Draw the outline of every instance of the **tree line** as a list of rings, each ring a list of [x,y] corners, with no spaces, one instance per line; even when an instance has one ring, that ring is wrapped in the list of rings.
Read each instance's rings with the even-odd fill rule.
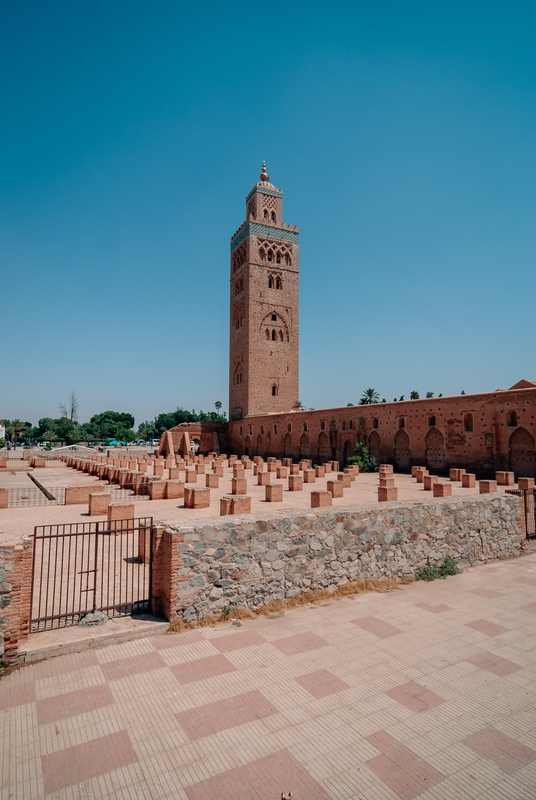
[[[179,406],[175,411],[158,414],[154,420],[145,420],[135,430],[135,417],[130,413],[109,410],[93,415],[88,422],[78,422],[78,403],[76,395],[73,391],[67,404],[59,404],[60,416],[56,418],[46,417],[40,418],[35,426],[30,422],[17,419],[5,419],[0,421],[6,427],[6,439],[13,445],[21,442],[29,444],[47,443],[51,445],[60,443],[73,444],[80,442],[107,442],[111,440],[127,444],[134,441],[157,439],[167,430],[183,422],[227,422],[225,413],[221,413],[221,402],[217,401],[215,405],[216,411],[208,412],[183,409]],[[0,447],[4,444],[0,439]]]

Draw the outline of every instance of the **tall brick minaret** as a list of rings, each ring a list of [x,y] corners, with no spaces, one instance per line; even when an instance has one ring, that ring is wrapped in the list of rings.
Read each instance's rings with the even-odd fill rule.
[[[286,225],[282,220],[282,191],[270,184],[264,161],[260,178],[246,198],[246,219],[231,239],[230,300],[230,353],[229,416],[231,420],[254,414],[290,411],[298,402],[298,243],[299,235],[297,226]]]

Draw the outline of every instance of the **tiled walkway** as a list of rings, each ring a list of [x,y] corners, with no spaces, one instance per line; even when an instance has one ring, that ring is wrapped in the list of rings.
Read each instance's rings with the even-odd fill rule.
[[[394,800],[418,797],[424,800],[534,800],[536,793],[536,555],[473,569],[449,579],[297,609],[284,614],[175,635],[161,635],[51,660],[15,672],[0,681],[0,711],[3,752],[0,768],[2,800],[129,798],[149,800],[278,800],[282,791],[293,790],[295,800]]]

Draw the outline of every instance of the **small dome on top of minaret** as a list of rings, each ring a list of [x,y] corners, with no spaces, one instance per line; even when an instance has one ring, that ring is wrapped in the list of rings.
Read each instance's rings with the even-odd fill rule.
[[[269,176],[266,170],[266,165],[265,161],[263,161],[262,166],[262,171],[260,176],[260,180],[263,182],[268,182],[269,180]]]

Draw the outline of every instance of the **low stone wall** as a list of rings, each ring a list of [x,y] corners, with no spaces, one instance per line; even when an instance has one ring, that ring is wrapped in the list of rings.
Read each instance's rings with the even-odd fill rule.
[[[172,618],[178,615],[189,621],[220,611],[229,604],[255,609],[274,599],[289,598],[312,589],[333,589],[342,584],[367,578],[402,578],[412,576],[418,568],[430,563],[440,563],[448,554],[462,567],[481,562],[518,555],[525,537],[524,522],[518,497],[506,495],[485,497],[393,503],[311,513],[295,512],[240,517],[233,520],[204,520],[187,527],[172,523],[165,524],[159,548],[166,559],[159,558],[160,586],[166,615]]]
[[[33,538],[24,538],[1,534],[0,539],[0,675],[2,667],[16,664],[19,644],[28,637],[29,627]]]

